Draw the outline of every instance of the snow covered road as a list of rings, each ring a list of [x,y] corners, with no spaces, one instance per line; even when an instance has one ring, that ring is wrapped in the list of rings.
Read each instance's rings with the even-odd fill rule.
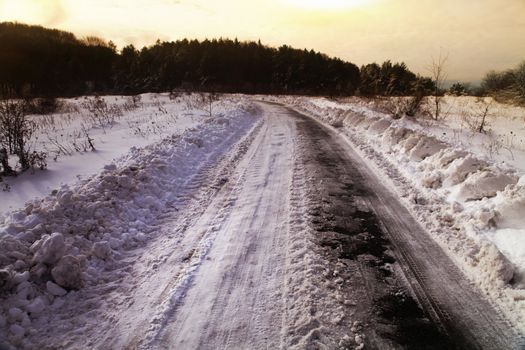
[[[426,348],[503,349],[521,349],[525,344],[497,309],[491,305],[465,277],[438,245],[415,220],[400,202],[398,197],[386,187],[383,181],[335,130],[322,126],[309,118],[298,114],[298,132],[303,138],[302,144],[306,147],[305,158],[311,169],[309,173],[318,178],[308,189],[316,188],[317,196],[324,211],[323,220],[317,220],[317,236],[321,243],[336,249],[328,249],[327,255],[348,258],[345,263],[355,276],[350,276],[346,293],[354,296],[363,307],[354,309],[353,316],[361,322],[367,322],[369,327],[364,332],[368,339],[367,345],[371,348]],[[422,310],[417,311],[409,305],[416,300]]]
[[[339,348],[364,349],[517,349],[522,345],[506,321],[475,289],[400,203],[336,131],[290,109],[276,104],[258,103],[263,112],[261,120],[224,156],[204,168],[189,184],[187,193],[175,194],[189,203],[176,210],[166,210],[152,228],[155,238],[146,247],[120,261],[117,268],[123,270],[121,283],[100,286],[99,300],[88,300],[92,305],[87,326],[72,312],[66,321],[78,328],[60,335],[61,324],[51,324],[59,331],[41,338],[36,333],[32,339],[43,348],[106,349],[334,349]]]
[[[286,250],[288,207],[288,189],[291,176],[292,123],[281,123],[274,116],[267,119],[249,151],[221,190],[210,202],[207,208],[191,227],[186,230],[187,234],[181,242],[184,249],[173,253],[179,256],[175,262],[186,266],[181,274],[171,281],[169,295],[170,301],[157,317],[160,321],[159,325],[149,330],[145,341],[139,342],[141,348],[177,348],[194,349],[243,348],[247,346],[258,348],[276,348],[280,346],[283,305],[281,291]]]
[[[209,200],[204,211],[181,232],[177,246],[169,250],[169,256],[139,289],[145,288],[139,305],[120,316],[125,320],[144,317],[141,327],[111,331],[122,336],[112,348],[202,349],[358,347],[365,343],[370,348],[482,348],[491,349],[514,348],[513,335],[505,322],[491,306],[478,295],[435,243],[425,233],[391,193],[379,184],[370,171],[337,135],[310,119],[279,106],[264,104],[264,122],[241,161],[217,194]],[[370,236],[349,241],[362,227],[356,228],[356,222],[363,222]],[[426,310],[417,309],[416,299]],[[383,272],[390,267],[394,273]],[[167,252],[163,244],[160,251]]]

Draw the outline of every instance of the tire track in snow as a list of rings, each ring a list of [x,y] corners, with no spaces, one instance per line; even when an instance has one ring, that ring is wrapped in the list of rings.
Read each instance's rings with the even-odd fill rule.
[[[431,318],[445,330],[451,340],[460,348],[501,349],[521,349],[520,340],[512,333],[512,328],[496,309],[469,283],[461,272],[424,230],[417,224],[406,208],[401,205],[399,199],[382,184],[358,155],[335,135],[337,131],[320,125],[317,128],[324,128],[326,134],[331,134],[339,148],[346,149],[344,157],[350,160],[359,173],[368,179],[366,186],[370,193],[365,200],[365,205],[372,209],[379,219],[383,230],[393,243],[395,254],[401,263],[403,276],[408,282],[418,300],[425,308]],[[304,116],[303,118],[310,119],[310,123],[319,123]]]
[[[238,181],[237,193],[228,210],[219,220],[216,238],[207,259],[203,261],[191,288],[169,322],[147,346],[154,348],[200,348],[205,349],[228,348],[280,348],[282,317],[282,297],[283,267],[286,253],[283,247],[286,241],[288,213],[286,209],[288,200],[288,190],[291,177],[291,157],[288,151],[292,145],[290,123],[279,121],[277,117],[267,113],[266,122],[252,149],[238,167],[237,174],[244,174],[243,181]],[[206,212],[214,212],[223,206],[229,199],[219,198],[210,204]],[[211,215],[205,213],[196,227],[208,227],[214,222]]]
[[[184,240],[188,230],[205,210],[210,199],[214,197],[225,187],[232,187],[229,178],[234,168],[247,151],[261,127],[260,121],[230,152],[217,161],[211,158],[214,154],[210,154],[209,160],[194,177],[189,179],[175,191],[182,193],[178,201],[174,203],[174,208],[179,209],[169,211],[162,216],[156,226],[156,239],[148,248],[147,254],[140,256],[138,262],[134,256],[126,259],[130,266],[134,266],[128,278],[124,279],[122,283],[133,283],[140,288],[128,288],[128,292],[123,295],[116,294],[114,301],[108,303],[121,305],[123,300],[128,300],[130,306],[126,313],[115,309],[117,315],[109,316],[113,321],[112,327],[105,331],[107,335],[94,340],[93,348],[104,349],[135,348],[147,337],[143,331],[154,332],[156,327],[162,319],[162,315],[169,306],[169,297],[173,287],[178,280],[177,276],[182,277],[193,255],[202,239],[202,232],[198,233],[190,239]],[[159,290],[164,280],[166,284]],[[192,186],[195,190],[187,189]]]
[[[231,179],[217,195],[212,202],[223,203],[223,207],[217,211],[215,211],[211,220],[209,218],[210,214],[206,215],[204,209],[209,207],[202,202],[200,203],[203,209],[201,213],[195,213],[201,222],[204,215],[204,223],[195,222],[189,227],[185,227],[185,230],[190,229],[195,230],[195,226],[205,229],[200,235],[197,246],[193,247],[189,255],[184,258],[181,270],[178,276],[175,277],[165,289],[165,293],[161,297],[169,297],[169,302],[163,306],[151,323],[155,325],[148,332],[149,334],[141,346],[141,348],[150,348],[155,347],[155,345],[163,335],[165,329],[174,316],[178,308],[184,303],[184,299],[188,291],[192,286],[195,276],[206,259],[224,220],[230,215],[233,207],[237,201],[240,189],[247,177],[246,168],[239,174],[229,174],[235,179],[234,183]],[[254,155],[247,155],[251,159]],[[212,210],[217,209],[217,207],[213,207]]]

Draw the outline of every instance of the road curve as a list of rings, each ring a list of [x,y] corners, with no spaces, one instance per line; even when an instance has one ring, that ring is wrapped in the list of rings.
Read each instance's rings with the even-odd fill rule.
[[[391,349],[519,349],[508,324],[472,286],[450,260],[337,132],[308,117],[283,106],[259,102],[263,114],[261,122],[224,158],[198,178],[189,196],[194,198],[194,204],[173,215],[167,214],[159,225],[159,237],[132,265],[125,299],[121,297],[108,313],[111,321],[90,340],[89,347],[99,349],[324,349],[348,348]]]
[[[307,135],[305,139],[312,144],[310,148],[310,157],[325,156],[332,165],[330,172],[323,175],[325,179],[331,175],[334,183],[350,179],[350,184],[346,184],[340,193],[347,196],[341,204],[347,207],[349,202],[358,202],[365,207],[365,212],[374,214],[376,229],[384,234],[380,238],[388,242],[382,242],[395,259],[398,269],[397,274],[404,285],[443,337],[439,336],[425,328],[422,323],[414,329],[414,319],[404,319],[400,314],[394,327],[409,334],[396,334],[402,338],[417,338],[419,332],[438,348],[493,349],[520,349],[525,348],[509,324],[493,306],[482,296],[437,244],[416,221],[393,193],[382,184],[380,180],[345,140],[332,128],[322,126],[317,122],[296,112],[295,116],[300,120],[298,132]],[[377,339],[376,348],[383,348],[387,345],[382,343],[382,336],[378,332],[385,320],[380,317],[370,331],[371,339]],[[338,219],[352,231],[352,225],[348,223],[348,218],[363,216],[362,210],[350,210],[346,209],[347,213]],[[418,348],[430,348],[423,338],[422,344],[400,344],[401,347]],[[384,300],[385,294],[372,288],[371,299]],[[371,278],[372,282],[388,289],[388,284],[381,283],[381,278]],[[381,308],[382,303],[372,302],[370,308]],[[380,243],[369,247],[376,249]],[[446,343],[436,344],[437,340]],[[399,344],[390,344],[395,348]],[[365,252],[374,255],[371,251]]]

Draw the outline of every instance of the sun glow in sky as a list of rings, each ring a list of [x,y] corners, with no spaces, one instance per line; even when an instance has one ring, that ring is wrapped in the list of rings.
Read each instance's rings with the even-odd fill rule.
[[[139,47],[152,44],[157,40],[175,40],[185,38],[199,39],[225,37],[243,40],[259,40],[273,47],[286,44],[299,48],[312,49],[353,62],[359,65],[387,60],[404,61],[415,72],[428,75],[426,68],[434,56],[438,56],[440,52],[448,53],[448,77],[455,80],[478,81],[489,69],[500,70],[514,67],[525,58],[525,0],[273,0],[0,0],[0,21],[15,21],[72,31],[80,37],[94,35],[113,41],[120,47],[129,44]]]
[[[315,10],[336,10],[349,9],[354,7],[359,6],[365,5],[372,0],[287,0],[287,2],[291,4],[300,8]]]

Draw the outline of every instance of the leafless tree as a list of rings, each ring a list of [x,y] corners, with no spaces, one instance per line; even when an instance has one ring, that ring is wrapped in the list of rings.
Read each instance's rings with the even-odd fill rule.
[[[487,119],[491,114],[492,101],[488,102],[480,99],[480,103],[481,105],[478,109],[474,108],[470,112],[463,115],[462,118],[471,131],[487,134],[488,123]]]
[[[488,113],[489,115],[489,110],[491,106],[491,102],[486,104],[484,109],[481,110],[479,116],[480,121],[478,129],[479,134],[480,133],[485,133],[486,120]]]
[[[220,101],[221,95],[215,92],[199,92],[194,95],[188,95],[187,102],[186,100],[186,105],[188,109],[195,109],[204,112],[210,119],[213,115],[213,108],[216,102]]]
[[[31,139],[36,128],[35,124],[27,118],[25,105],[23,100],[9,99],[0,99],[0,131],[2,134],[3,145],[10,154],[15,154],[19,157],[19,162],[23,171],[29,169],[30,165],[28,143],[30,139]]]
[[[218,93],[214,92],[211,92],[205,95],[205,109],[211,119],[212,115],[213,117],[213,104],[221,99]]]
[[[435,85],[434,92],[433,96],[434,112],[432,116],[434,120],[438,120],[441,115],[442,92],[444,88],[444,84],[447,78],[446,68],[446,64],[448,59],[448,55],[443,55],[441,51],[437,59],[432,56],[432,62],[428,68],[427,68],[431,75]]]

